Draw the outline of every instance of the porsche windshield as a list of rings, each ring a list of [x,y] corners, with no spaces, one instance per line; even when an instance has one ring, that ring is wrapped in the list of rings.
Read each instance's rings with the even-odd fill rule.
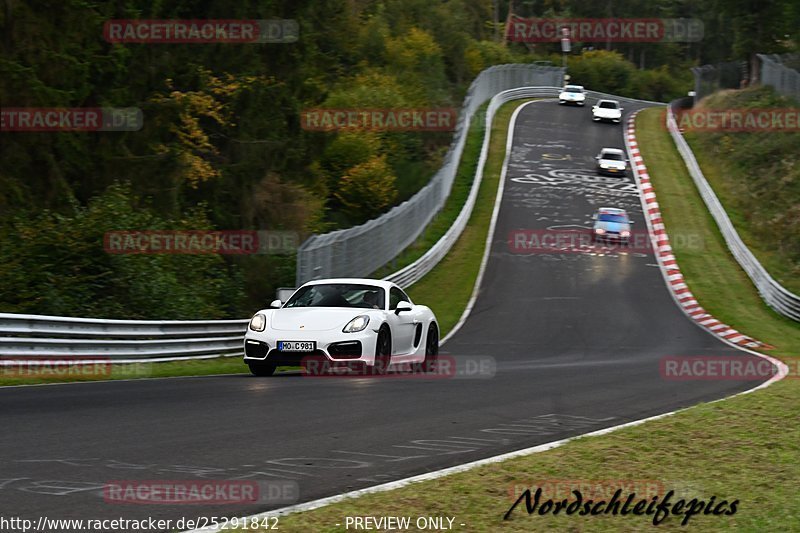
[[[300,289],[283,307],[288,308],[311,307],[347,307],[377,309],[384,309],[385,301],[384,290],[380,287],[358,284],[319,284],[317,285],[309,285]]]
[[[621,161],[623,160],[622,154],[610,152],[607,152],[602,155],[602,159],[606,160],[610,160]]]

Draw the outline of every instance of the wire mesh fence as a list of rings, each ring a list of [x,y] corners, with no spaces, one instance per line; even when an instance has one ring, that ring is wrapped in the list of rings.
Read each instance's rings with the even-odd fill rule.
[[[800,72],[797,71],[800,67],[800,55],[770,55],[758,54],[757,56],[760,62],[760,79],[762,84],[771,86],[782,95],[800,100]]]
[[[744,61],[732,61],[695,67],[691,69],[694,76],[694,102],[696,103],[704,97],[709,95],[721,89],[732,89],[739,88],[745,83],[748,78],[748,64]]]

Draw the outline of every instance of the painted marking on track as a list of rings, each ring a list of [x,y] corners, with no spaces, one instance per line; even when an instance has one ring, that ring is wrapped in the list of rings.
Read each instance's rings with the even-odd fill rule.
[[[376,454],[364,452],[351,451],[343,450],[332,450],[333,453],[342,453],[375,457],[386,458],[392,458],[385,462],[399,462],[401,461],[429,457],[426,455],[402,456],[380,454]]]
[[[316,457],[295,457],[293,458],[284,458],[265,461],[268,464],[276,464],[280,466],[284,466],[310,468],[331,468],[336,469],[359,468],[366,468],[372,464],[366,462],[343,459]],[[298,461],[303,464],[297,464]]]

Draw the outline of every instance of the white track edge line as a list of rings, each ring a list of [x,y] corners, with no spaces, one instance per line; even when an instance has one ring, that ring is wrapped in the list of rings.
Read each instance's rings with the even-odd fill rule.
[[[495,230],[503,195],[508,164],[510,160],[513,143],[513,135],[518,115],[522,109],[533,103],[547,101],[554,101],[551,99],[540,99],[522,103],[516,108],[511,117],[508,128],[505,152],[491,219],[485,242],[484,252],[471,296],[458,321],[441,341],[440,346],[448,340],[462,327],[470,315],[479,294],[483,276],[491,253],[491,247],[494,237]]]

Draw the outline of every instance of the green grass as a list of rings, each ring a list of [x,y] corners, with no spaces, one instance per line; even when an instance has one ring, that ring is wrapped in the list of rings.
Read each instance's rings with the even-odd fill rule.
[[[33,367],[20,369],[14,368],[0,367],[0,386],[15,385],[23,385],[64,382],[152,378],[159,377],[194,376],[213,375],[250,372],[240,357],[219,357],[210,359],[153,363],[145,360],[139,363],[125,364],[101,365],[87,370],[88,375],[71,375],[65,376],[60,372],[55,371],[56,367],[37,368]]]
[[[385,492],[367,495],[314,510],[280,517],[281,531],[341,532],[347,516],[455,516],[458,531],[640,531],[653,529],[651,516],[529,516],[519,506],[508,522],[501,519],[513,502],[510,494],[514,486],[528,486],[541,479],[584,480],[653,480],[680,497],[738,501],[738,511],[732,516],[693,516],[687,528],[680,525],[681,518],[669,517],[658,530],[681,531],[797,531],[800,523],[800,492],[796,491],[800,473],[800,426],[796,417],[800,406],[800,384],[797,379],[787,379],[766,389],[720,402],[702,404],[677,414],[600,437],[583,437],[556,449]],[[741,331],[774,345],[773,356],[800,358],[800,328],[767,309],[745,275],[730,256],[661,123],[663,110],[654,109],[641,113],[637,121],[637,137],[670,234],[702,235],[704,245],[701,251],[690,247],[678,253],[678,260],[690,287],[702,306]],[[450,278],[459,275],[463,285],[475,278],[464,269],[459,254],[469,255],[473,249],[460,241],[459,248],[420,283],[444,283],[456,291],[461,286]],[[480,233],[475,216],[486,216],[488,197],[481,196],[481,210],[473,214],[474,231],[461,237],[483,242],[486,232]],[[493,161],[501,147],[493,143]],[[485,176],[496,181],[496,168]],[[466,289],[454,296],[463,300]]]
[[[675,249],[676,258],[689,287],[706,310],[718,319],[745,334],[772,345],[781,346],[795,354],[800,354],[800,325],[776,313],[761,300],[754,285],[729,252],[721,234],[697,191],[685,165],[663,125],[664,110],[648,110],[637,116],[637,138],[655,190],[665,224],[672,241],[701,242],[702,246],[682,246]]]
[[[790,291],[800,295],[800,148],[800,132],[702,132],[689,129],[685,136],[703,172],[743,241],[775,279]],[[782,97],[769,87],[754,87],[743,90],[730,90],[717,92],[702,101],[699,107],[712,110],[750,108],[798,109],[798,104]]]
[[[730,165],[720,158],[719,154],[707,149],[707,143],[701,143],[698,139],[699,134],[688,134],[686,138],[706,178],[725,209],[730,219],[743,241],[775,280],[795,294],[800,294],[800,265],[793,263],[787,255],[770,246],[752,230],[750,223],[753,213],[748,213],[748,208],[742,206],[739,197],[749,198],[749,195],[741,196],[732,187],[734,180]],[[758,174],[756,169],[740,169],[740,173]],[[800,204],[800,198],[796,198],[796,202]]]

